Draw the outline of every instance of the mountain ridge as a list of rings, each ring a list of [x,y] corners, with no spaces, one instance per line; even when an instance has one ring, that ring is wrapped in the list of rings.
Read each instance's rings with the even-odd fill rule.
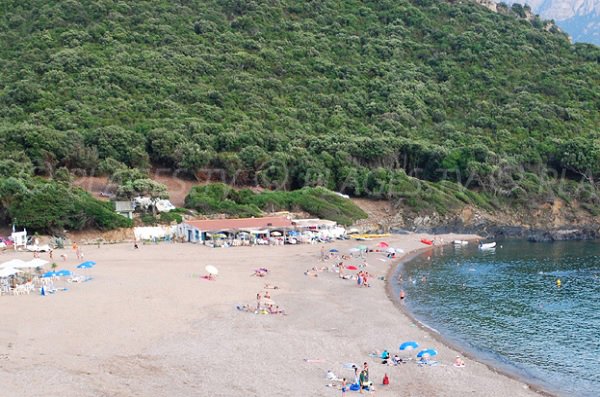
[[[523,3],[528,4],[534,12],[544,18],[553,20],[577,42],[581,41],[591,43],[596,45],[600,45],[600,0],[530,0]],[[509,0],[507,4],[517,4],[522,2]]]

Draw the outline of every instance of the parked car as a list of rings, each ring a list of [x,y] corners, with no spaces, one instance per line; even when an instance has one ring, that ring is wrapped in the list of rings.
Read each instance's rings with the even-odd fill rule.
[[[27,245],[26,247],[27,251],[32,252],[49,252],[51,249],[51,247],[47,244],[43,245]]]

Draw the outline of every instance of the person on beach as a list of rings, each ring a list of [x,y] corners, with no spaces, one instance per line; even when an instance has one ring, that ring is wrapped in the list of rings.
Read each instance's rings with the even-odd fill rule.
[[[461,357],[460,356],[456,356],[455,363],[454,361],[454,366],[457,367],[461,368],[465,366],[465,364]]]
[[[325,247],[323,246],[322,245],[320,253],[321,251],[320,259],[322,263],[325,259]]]
[[[344,266],[343,262],[339,262],[337,266],[339,278],[344,278]]]
[[[368,371],[364,369],[361,372],[359,378],[360,389],[360,393],[363,394],[363,390],[368,390],[369,384]]]
[[[359,385],[360,385],[359,372],[358,367],[354,365],[352,367],[354,370],[354,383],[352,384]]]
[[[406,291],[402,290],[400,292],[400,301],[403,302],[404,302],[405,296],[405,292]]]
[[[257,298],[257,311],[260,310],[260,305],[262,297],[260,293],[257,293],[256,300]]]
[[[346,389],[347,383],[345,376],[342,380],[341,390],[342,392],[342,397],[345,397],[346,393]]]

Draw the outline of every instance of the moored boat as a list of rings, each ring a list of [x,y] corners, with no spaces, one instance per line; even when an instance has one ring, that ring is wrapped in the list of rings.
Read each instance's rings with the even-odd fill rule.
[[[492,249],[496,247],[496,242],[491,242],[489,243],[480,243],[479,245],[479,249]]]

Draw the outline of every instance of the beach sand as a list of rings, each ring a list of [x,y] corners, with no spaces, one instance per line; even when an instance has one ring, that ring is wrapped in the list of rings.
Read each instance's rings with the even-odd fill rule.
[[[99,262],[95,268],[76,272],[93,276],[93,281],[77,284],[64,284],[70,290],[45,297],[38,295],[0,297],[0,383],[2,396],[142,396],[341,396],[339,389],[327,387],[326,370],[353,379],[353,371],[342,367],[344,363],[369,363],[370,376],[380,396],[532,396],[537,394],[521,382],[499,374],[480,363],[465,358],[466,368],[454,368],[452,363],[457,353],[439,342],[404,315],[387,296],[384,280],[372,279],[372,288],[358,288],[355,281],[340,279],[335,273],[323,272],[316,277],[304,276],[305,269],[323,265],[319,260],[321,245],[223,248],[213,249],[191,244],[163,243],[157,245],[142,245],[138,251],[128,244],[83,247],[87,259]],[[424,368],[412,363],[388,368],[369,356],[370,351],[388,349],[393,355],[402,341],[413,340],[440,351],[436,358],[442,365]],[[256,304],[256,293],[262,291],[266,282],[280,287],[269,291],[272,297],[289,315],[259,315],[237,311],[236,304]],[[396,235],[386,241],[409,252],[424,247],[419,241],[424,235]],[[368,271],[377,276],[385,276],[391,265],[383,256],[368,254]],[[215,282],[201,279],[206,264],[216,265],[220,272]],[[345,241],[325,245],[326,249],[337,248],[344,252],[361,242]],[[58,261],[59,268],[74,269],[77,263],[71,251],[64,249],[70,255],[67,262]],[[28,260],[32,254],[6,253],[0,257],[1,262],[17,257]],[[271,274],[263,278],[252,276],[253,268],[268,267]],[[390,377],[390,386],[380,386],[385,372]],[[448,241],[462,236],[439,236]],[[367,243],[372,246],[380,240]]]

